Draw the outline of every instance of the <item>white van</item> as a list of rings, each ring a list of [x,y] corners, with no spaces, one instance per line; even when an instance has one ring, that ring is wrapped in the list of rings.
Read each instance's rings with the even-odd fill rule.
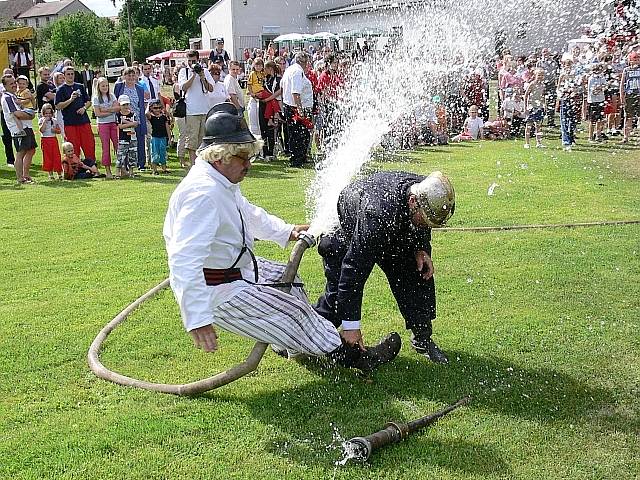
[[[127,67],[127,63],[125,58],[114,58],[105,60],[104,67],[104,74],[107,78],[109,82],[113,82],[117,80],[122,74],[123,70]]]

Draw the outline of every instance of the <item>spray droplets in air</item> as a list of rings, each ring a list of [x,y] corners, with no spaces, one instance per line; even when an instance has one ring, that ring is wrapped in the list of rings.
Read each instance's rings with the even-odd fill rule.
[[[417,107],[424,106],[435,108],[433,98],[438,95],[444,103],[455,93],[466,74],[491,62],[494,57],[500,32],[509,31],[522,20],[522,12],[527,11],[526,17],[535,28],[535,36],[548,39],[565,34],[564,24],[580,12],[564,12],[562,2],[539,0],[535,2],[496,0],[481,0],[454,2],[436,0],[429,2],[398,2],[399,9],[386,11],[384,24],[366,24],[367,16],[363,15],[363,25],[390,32],[396,32],[397,36],[391,36],[387,47],[371,53],[365,61],[355,63],[351,69],[347,86],[343,89],[337,111],[331,118],[339,118],[337,131],[325,148],[326,158],[318,165],[316,176],[307,191],[307,206],[311,223],[310,233],[315,235],[331,231],[337,223],[336,203],[340,192],[361,170],[370,159],[372,152],[391,129],[400,129]],[[321,29],[340,31],[342,27],[339,20],[332,25],[328,24]],[[528,53],[540,45],[530,44]]]

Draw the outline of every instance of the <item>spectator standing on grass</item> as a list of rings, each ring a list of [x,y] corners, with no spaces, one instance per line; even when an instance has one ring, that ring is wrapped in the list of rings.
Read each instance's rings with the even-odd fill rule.
[[[11,133],[16,152],[14,165],[17,181],[22,184],[27,183],[33,183],[29,173],[32,160],[37,145],[31,123],[34,116],[22,110],[15,95],[17,88],[16,79],[11,75],[4,75],[2,78],[2,83],[5,90],[2,95],[1,104],[6,123]]]
[[[135,131],[137,140],[136,144],[137,152],[137,165],[138,169],[144,169],[146,159],[144,138],[147,132],[147,128],[146,121],[139,121],[145,113],[145,90],[143,86],[138,83],[138,73],[135,67],[127,67],[123,73],[124,81],[116,84],[114,87],[114,94],[118,99],[121,95],[125,95],[129,100],[129,107],[135,115],[136,119],[136,124]]]
[[[55,108],[49,103],[45,103],[40,111],[40,117],[38,123],[39,129],[41,136],[41,146],[43,158],[42,169],[48,173],[49,180],[54,180],[54,172],[56,173],[58,181],[62,179],[62,169],[60,149],[57,137],[61,130],[55,118]]]
[[[549,49],[544,47],[541,51],[541,56],[537,63],[537,67],[543,69],[545,73],[545,113],[547,116],[547,124],[550,128],[555,126],[555,117],[554,113],[555,109],[556,92],[558,72],[558,64],[552,57]]]
[[[291,152],[290,167],[301,168],[307,160],[308,150],[310,139],[310,130],[313,126],[310,118],[314,100],[312,83],[305,74],[309,60],[308,54],[300,52],[295,55],[295,62],[284,72],[281,84],[283,92],[284,116],[289,128],[289,148]]]
[[[25,47],[23,45],[19,45],[18,50],[14,57],[13,62],[15,74],[16,78],[21,75],[26,76],[29,81],[29,88],[33,88],[32,87],[29,77],[30,70],[32,66],[33,62],[33,58],[31,54],[25,51]]]
[[[590,142],[598,142],[604,140],[603,134],[604,118],[605,96],[606,79],[603,74],[603,68],[601,64],[596,63],[592,65],[592,72],[588,80],[587,90],[588,118],[589,121],[588,132]]]
[[[101,163],[105,167],[107,178],[112,178],[111,165],[111,146],[113,146],[113,151],[117,156],[118,144],[118,128],[115,115],[120,109],[115,96],[111,93],[108,81],[105,77],[100,77],[97,83],[94,97],[92,99],[93,108],[97,119],[97,125],[102,147],[102,156]]]
[[[541,126],[545,110],[545,97],[544,70],[540,69],[536,69],[533,80],[528,86],[525,92],[524,99],[527,114],[525,130],[525,141],[524,148],[530,148],[530,141],[531,129],[535,128],[536,146],[538,148],[545,147],[542,143],[542,133]]]
[[[64,74],[59,71],[58,72],[54,72],[51,76],[54,89],[54,94],[60,86],[64,84],[65,80]],[[66,141],[66,136],[64,126],[64,119],[62,111],[56,108],[56,119],[60,125],[62,138]],[[53,104],[55,108],[55,95],[54,97]]]
[[[153,101],[160,100],[160,85],[157,79],[153,75],[153,68],[151,64],[145,61],[142,66],[142,75],[139,80],[139,81],[149,93],[148,97],[145,97],[145,111],[148,110],[148,105]],[[150,146],[151,140],[151,126],[147,118],[145,119],[146,123],[147,133],[145,137],[145,145],[146,163],[151,165],[151,150]]]
[[[56,108],[62,112],[64,123],[64,128],[66,139],[73,144],[77,155],[80,156],[81,149],[85,158],[95,160],[95,141],[91,127],[91,122],[86,112],[91,103],[84,86],[74,81],[75,74],[75,70],[72,66],[68,66],[63,69],[65,83],[57,88],[55,100]]]
[[[93,80],[95,76],[94,71],[90,67],[88,63],[84,63],[83,67],[85,68],[80,72],[81,80],[82,85],[84,86],[90,98],[93,96]]]
[[[575,73],[573,69],[573,56],[566,52],[562,57],[562,69],[558,79],[556,109],[560,114],[562,143],[565,151],[571,151],[573,143],[575,145],[575,132],[578,118],[578,114],[577,110],[581,101],[581,95],[578,87]]]
[[[174,115],[175,123],[178,130],[178,137],[176,147],[177,158],[182,168],[188,167],[188,161],[184,157],[189,155],[186,151],[186,121],[184,117],[178,117]],[[176,102],[185,97],[178,82],[179,73],[179,69],[175,74],[174,72],[173,87],[174,101]]]
[[[55,86],[52,84],[50,70],[48,67],[42,67],[38,69],[39,81],[36,87],[36,98],[38,111],[41,111],[44,103],[48,103],[54,107],[55,107]]]
[[[138,139],[136,130],[140,123],[139,119],[131,107],[131,99],[125,94],[118,96],[118,102],[120,110],[116,115],[116,121],[119,131],[119,139],[116,166],[116,172],[117,178],[121,178],[125,175],[134,177],[138,159]]]
[[[210,52],[209,57],[209,61],[212,63],[216,63],[221,60],[222,62],[222,70],[227,72],[229,67],[230,57],[228,53],[224,48],[224,38],[217,38],[215,48]]]
[[[632,51],[628,56],[629,64],[622,72],[620,84],[620,96],[621,104],[624,105],[625,116],[624,121],[624,135],[622,143],[627,143],[636,117],[640,117],[640,54],[636,51]]]
[[[152,100],[149,105],[146,116],[151,126],[151,165],[153,175],[158,175],[158,166],[161,166],[163,173],[168,173],[167,166],[167,150],[168,144],[171,138],[171,131],[169,119],[165,113],[161,100]]]
[[[212,91],[208,93],[209,108],[212,108],[216,104],[224,102],[228,100],[229,96],[223,81],[221,81],[221,77],[222,71],[221,67],[216,64],[212,64],[209,69],[211,75],[214,82],[213,89]]]
[[[231,61],[229,67],[229,75],[224,79],[224,84],[232,104],[237,108],[239,116],[243,116],[246,104],[243,91],[238,82],[238,77],[241,68],[239,62]]]
[[[11,131],[8,126],[5,120],[4,111],[2,109],[1,116],[2,138],[6,158],[7,166],[13,169],[15,161],[14,149],[13,144]],[[13,76],[13,71],[9,68],[5,68],[3,72],[3,76],[8,75]],[[5,92],[4,85],[0,83],[0,96]]]
[[[192,50],[187,54],[188,62],[188,66],[180,70],[178,82],[182,91],[185,95],[186,109],[185,125],[186,129],[186,149],[189,154],[190,165],[192,165],[196,158],[196,152],[204,136],[204,130],[206,115],[209,110],[208,94],[213,91],[215,82],[208,70],[203,68],[199,62],[199,56],[197,50]]]

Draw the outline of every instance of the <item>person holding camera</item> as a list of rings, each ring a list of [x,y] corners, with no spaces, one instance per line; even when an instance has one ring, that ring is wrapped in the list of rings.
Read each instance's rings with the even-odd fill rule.
[[[199,55],[196,50],[192,50],[187,54],[188,62],[187,68],[182,68],[179,73],[178,82],[180,88],[184,93],[186,106],[185,129],[185,134],[186,140],[185,147],[188,152],[191,164],[196,160],[196,152],[204,136],[204,131],[206,116],[209,108],[208,93],[213,91],[215,83],[209,71],[203,68],[199,61]]]

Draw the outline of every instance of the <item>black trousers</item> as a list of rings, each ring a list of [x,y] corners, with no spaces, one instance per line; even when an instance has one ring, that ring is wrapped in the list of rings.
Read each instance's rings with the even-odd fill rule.
[[[432,321],[436,316],[436,308],[435,285],[433,277],[429,281],[424,280],[416,268],[415,259],[409,254],[402,257],[389,257],[376,262],[385,274],[392,292],[404,319],[406,328],[412,330],[420,330],[422,334],[430,337],[432,333]],[[318,252],[322,256],[326,283],[325,291],[320,297],[314,308],[319,314],[339,327],[343,319],[338,317],[336,311],[336,304],[343,260],[348,248],[347,244],[340,240],[338,235],[323,236],[318,245]]]
[[[259,109],[258,113],[259,117],[259,125],[262,139],[264,143],[263,148],[263,156],[273,156],[274,152],[275,140],[274,127],[270,127],[268,124],[268,119],[265,119],[266,103],[262,102],[259,102]]]
[[[15,157],[13,149],[12,136],[10,131],[7,125],[5,119],[3,111],[1,115],[2,141],[5,149],[6,156],[6,160],[8,165],[13,165],[15,162]]]
[[[290,162],[291,166],[301,167],[306,162],[308,149],[311,137],[309,129],[299,122],[294,122],[292,119],[295,113],[295,108],[285,104],[284,107],[284,115],[288,126],[289,142],[289,149],[291,152],[291,158]]]

